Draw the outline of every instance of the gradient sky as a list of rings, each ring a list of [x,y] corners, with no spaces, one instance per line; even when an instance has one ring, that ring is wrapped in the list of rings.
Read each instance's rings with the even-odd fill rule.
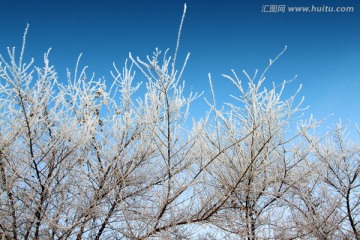
[[[204,96],[209,96],[209,87],[207,73],[211,72],[219,102],[230,100],[225,96],[236,91],[234,87],[226,80],[221,77],[221,73],[230,74],[232,68],[245,80],[242,74],[243,68],[252,74],[257,68],[261,71],[267,66],[269,58],[273,58],[287,45],[287,51],[272,68],[267,76],[269,82],[281,83],[285,79],[290,79],[297,75],[297,79],[288,86],[285,96],[290,96],[300,84],[304,85],[299,97],[305,96],[304,106],[309,105],[308,114],[313,113],[316,119],[322,119],[333,114],[324,124],[329,125],[341,118],[345,121],[360,124],[360,0],[239,0],[235,1],[185,0],[96,0],[1,0],[0,17],[0,51],[4,56],[7,46],[16,46],[19,50],[26,23],[30,24],[27,42],[26,58],[34,56],[37,65],[41,65],[43,53],[52,47],[50,60],[57,70],[60,77],[65,79],[66,67],[73,71],[78,54],[83,53],[81,64],[89,66],[89,72],[95,72],[97,77],[104,76],[110,82],[111,78],[109,73],[115,61],[120,68],[130,52],[143,58],[157,47],[174,51],[178,29],[185,1],[188,8],[183,30],[179,60],[189,51],[191,55],[184,77],[188,88],[198,92],[205,91]],[[279,5],[304,7],[311,6],[355,7],[352,13],[261,13],[263,5]],[[192,111],[197,113],[206,108],[205,102],[201,99],[195,103]]]

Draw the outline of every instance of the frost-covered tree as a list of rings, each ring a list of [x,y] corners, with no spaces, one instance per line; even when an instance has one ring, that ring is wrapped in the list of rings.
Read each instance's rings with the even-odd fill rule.
[[[9,50],[10,61],[1,56],[0,74],[1,80],[1,144],[0,148],[1,166],[1,211],[0,230],[3,237],[17,239],[78,239],[123,238],[140,239],[157,235],[184,236],[185,232],[177,227],[184,225],[193,220],[193,214],[191,210],[195,205],[193,191],[202,170],[196,170],[194,149],[201,127],[195,123],[192,130],[187,120],[190,103],[200,96],[192,93],[188,98],[183,95],[185,85],[181,78],[187,59],[180,71],[175,70],[181,30],[181,25],[174,55],[169,58],[167,50],[161,57],[161,51],[156,49],[152,57],[148,57],[146,62],[134,58],[130,55],[131,64],[126,64],[121,72],[114,64],[113,83],[108,87],[103,79],[95,79],[94,75],[87,77],[86,68],[80,70],[78,61],[73,75],[68,71],[66,82],[59,80],[53,66],[49,65],[48,52],[44,57],[44,67],[32,67],[32,61],[28,64],[23,63],[26,31],[19,59],[16,59],[15,48]],[[144,85],[132,83],[136,74],[132,69],[135,65],[148,80]],[[134,93],[143,85],[144,96],[134,97]]]
[[[293,177],[297,170],[296,166],[303,161],[298,144],[301,133],[314,125],[311,123],[299,125],[302,110],[301,106],[302,100],[295,102],[295,97],[298,92],[288,99],[283,99],[282,94],[285,86],[290,81],[285,81],[279,85],[274,84],[269,90],[264,86],[265,74],[274,62],[281,56],[281,52],[258,77],[257,71],[251,78],[244,70],[244,74],[247,80],[245,85],[233,70],[233,76],[223,75],[232,82],[240,94],[232,96],[234,101],[228,104],[229,111],[217,108],[215,94],[213,90],[213,102],[210,106],[215,119],[208,129],[204,142],[205,147],[210,154],[219,155],[208,170],[207,188],[211,197],[211,203],[217,206],[216,213],[211,217],[211,221],[215,226],[231,235],[245,239],[274,238],[277,229],[282,221],[285,209],[283,205],[282,198],[291,188]]]
[[[185,5],[174,52],[156,50],[144,60],[130,54],[122,69],[114,65],[111,82],[87,74],[88,70],[80,67],[80,56],[73,72],[68,71],[65,79],[60,79],[55,69],[49,62],[49,51],[45,53],[42,67],[34,66],[34,59],[26,63],[24,56],[27,26],[20,54],[8,47],[8,57],[0,56],[0,239],[259,239],[312,239],[359,238],[359,145],[345,140],[341,124],[336,128],[331,138],[326,141],[308,131],[318,124],[314,120],[303,121],[301,100],[295,100],[299,90],[287,99],[282,94],[289,81],[266,88],[265,76],[268,70],[281,54],[271,61],[263,73],[251,76],[245,72],[246,81],[241,81],[236,74],[223,76],[233,83],[238,92],[231,103],[219,108],[210,76],[210,83],[213,99],[207,102],[208,112],[201,120],[190,119],[190,105],[202,95],[195,93],[185,94],[185,82],[181,79],[190,54],[179,67],[178,59],[181,31],[186,11]],[[136,80],[135,68],[145,80],[141,83]]]
[[[360,179],[359,175],[360,171],[359,157],[360,149],[358,144],[346,139],[347,128],[345,128],[340,121],[336,126],[327,136],[320,138],[314,135],[306,134],[305,136],[309,144],[310,149],[308,175],[306,182],[298,183],[293,195],[296,200],[292,202],[295,215],[293,218],[296,226],[299,228],[304,236],[313,236],[320,239],[359,239],[359,214],[360,202],[359,198],[360,183]]]

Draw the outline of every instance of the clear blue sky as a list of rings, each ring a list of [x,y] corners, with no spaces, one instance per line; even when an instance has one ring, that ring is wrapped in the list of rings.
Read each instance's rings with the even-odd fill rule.
[[[238,0],[234,1],[190,0],[95,0],[2,0],[0,11],[0,51],[4,54],[7,46],[21,46],[22,36],[26,23],[31,24],[27,41],[27,57],[34,56],[37,64],[41,65],[42,55],[49,47],[53,48],[50,59],[63,79],[67,68],[73,69],[78,55],[83,52],[82,65],[89,65],[89,72],[95,72],[98,77],[104,76],[111,81],[109,72],[112,68],[112,62],[116,62],[120,68],[130,52],[141,57],[151,54],[155,47],[174,50],[178,28],[182,13],[184,2],[187,2],[188,10],[182,35],[180,60],[188,51],[192,53],[184,77],[188,88],[194,91],[205,91],[205,97],[209,94],[207,73],[212,74],[219,101],[226,100],[226,95],[234,90],[231,84],[221,77],[221,73],[229,74],[233,67],[240,75],[244,68],[251,74],[257,68],[262,71],[267,65],[269,58],[273,58],[287,45],[288,49],[268,74],[268,80],[279,83],[298,74],[298,79],[289,86],[287,93],[292,94],[300,83],[304,85],[300,95],[306,96],[305,105],[311,106],[307,113],[313,113],[318,120],[335,113],[327,123],[331,124],[339,118],[348,121],[360,123],[360,0]],[[262,5],[278,5],[305,7],[309,6],[354,7],[354,13],[291,13],[287,11],[283,13],[261,13]],[[204,100],[199,100],[194,106],[193,112],[206,107]]]

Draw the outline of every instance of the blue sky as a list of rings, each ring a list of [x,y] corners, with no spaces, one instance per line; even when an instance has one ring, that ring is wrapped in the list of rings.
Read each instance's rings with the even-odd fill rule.
[[[288,49],[268,73],[268,81],[280,82],[298,75],[297,79],[288,87],[286,93],[290,95],[299,85],[304,84],[300,96],[305,96],[305,105],[309,105],[308,114],[312,113],[318,119],[334,114],[324,125],[330,125],[338,119],[360,123],[360,0],[240,0],[235,1],[189,0],[126,0],[99,0],[95,1],[65,0],[2,0],[0,11],[0,52],[4,54],[7,46],[15,46],[20,49],[23,33],[27,22],[31,25],[28,35],[26,57],[34,56],[37,64],[41,65],[43,53],[51,47],[50,61],[54,64],[61,78],[65,77],[66,68],[74,69],[78,54],[83,53],[82,66],[89,65],[89,72],[95,72],[98,77],[104,76],[111,82],[110,71],[114,61],[120,68],[130,52],[143,58],[157,47],[164,50],[168,48],[173,51],[175,47],[177,32],[185,1],[188,8],[183,30],[179,60],[188,52],[192,52],[184,77],[188,88],[198,92],[205,91],[205,96],[209,96],[208,72],[212,75],[219,102],[229,100],[226,95],[235,91],[234,87],[226,80],[221,77],[222,73],[229,74],[232,68],[240,75],[244,68],[251,74],[257,68],[262,71],[267,65],[269,58],[273,58],[287,45]],[[265,13],[260,11],[264,5],[280,5],[305,7],[309,6],[354,7],[354,13],[293,13],[289,12]],[[207,106],[201,98],[194,105],[193,112],[199,112]]]

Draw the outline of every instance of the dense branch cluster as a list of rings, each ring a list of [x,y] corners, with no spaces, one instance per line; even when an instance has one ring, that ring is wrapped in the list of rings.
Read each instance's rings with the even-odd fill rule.
[[[24,63],[24,44],[18,59],[14,49],[8,49],[9,60],[0,55],[0,238],[5,239],[258,239],[360,239],[360,146],[345,139],[346,128],[340,123],[326,135],[318,136],[313,131],[319,123],[311,119],[304,121],[300,101],[295,100],[297,93],[285,100],[282,95],[287,81],[268,89],[264,88],[266,70],[261,74],[256,73],[252,76],[244,72],[246,81],[242,81],[235,72],[223,76],[233,83],[238,92],[231,103],[218,107],[210,78],[213,100],[207,100],[208,113],[199,120],[188,121],[189,107],[201,94],[184,95],[185,84],[181,80],[187,57],[180,71],[176,70],[176,57],[179,39],[174,56],[157,50],[144,61],[131,55],[121,71],[114,65],[112,85],[88,76],[85,69],[75,69],[74,74],[67,73],[67,81],[60,80],[46,53],[43,67],[33,67],[33,62]],[[146,79],[145,84],[136,83],[133,68],[137,68]],[[270,67],[281,54],[269,62]]]

